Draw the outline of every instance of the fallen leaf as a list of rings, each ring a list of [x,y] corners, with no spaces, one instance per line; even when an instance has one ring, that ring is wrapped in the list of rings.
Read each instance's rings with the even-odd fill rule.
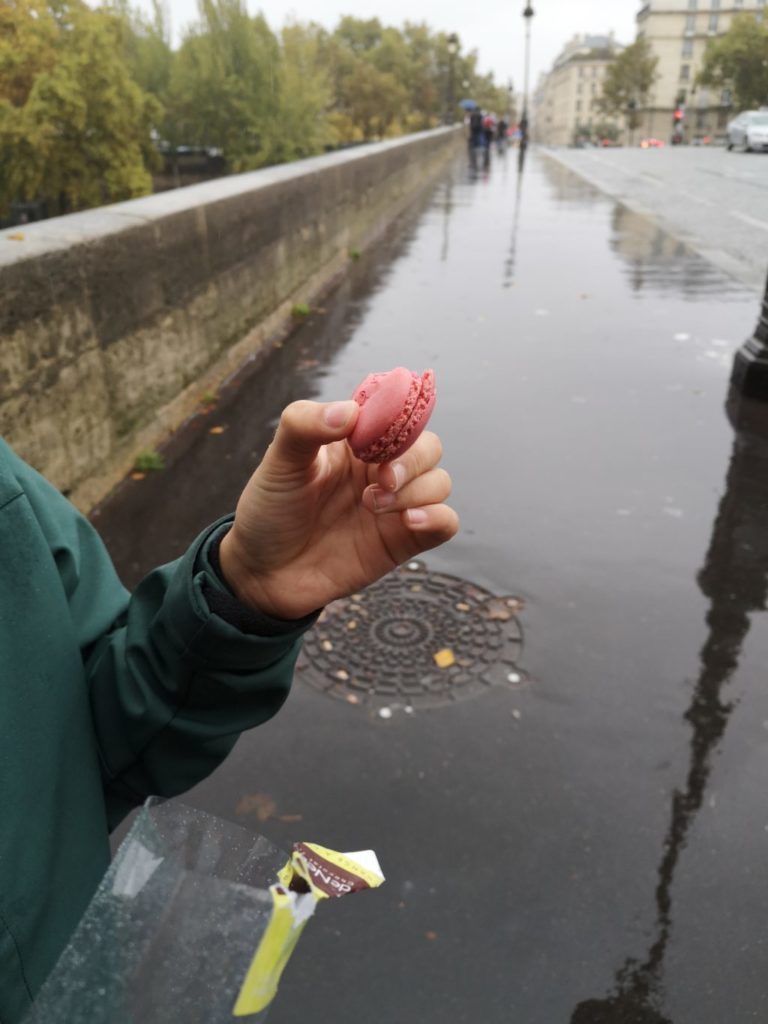
[[[235,809],[236,814],[241,815],[255,814],[257,818],[260,822],[264,822],[275,816],[276,809],[276,805],[274,801],[269,795],[261,793],[243,795]]]
[[[445,648],[433,654],[433,658],[438,667],[443,668],[451,667],[455,662],[455,657],[453,653],[450,649]]]
[[[346,628],[349,630],[355,630],[357,627],[357,622],[354,620],[349,620],[346,624]]]
[[[333,645],[331,641],[326,639],[326,640],[321,641],[321,648],[325,651],[329,652],[333,650]]]
[[[349,678],[349,673],[342,669],[335,672],[335,677],[342,681],[347,681]]]
[[[471,610],[471,606],[464,602],[460,602],[456,604],[456,610],[463,612],[468,612]]]
[[[227,428],[224,426],[215,426],[209,429],[209,434],[219,435],[224,433]]]
[[[17,232],[7,236],[10,240],[21,241],[25,240],[25,235],[21,232]]]
[[[294,823],[299,822],[303,820],[303,816],[300,814],[286,814],[278,816],[278,820],[285,823]]]
[[[142,472],[135,472],[131,474],[131,479],[138,481],[145,479],[146,474]]]
[[[438,937],[437,933],[433,931],[427,931],[425,934],[425,938],[430,941],[435,941]]]
[[[350,703],[355,705],[360,703],[360,701],[357,695],[351,693],[346,695],[346,700]]]

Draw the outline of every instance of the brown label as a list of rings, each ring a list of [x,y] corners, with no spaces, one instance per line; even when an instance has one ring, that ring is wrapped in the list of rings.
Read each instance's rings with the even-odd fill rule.
[[[362,877],[322,856],[315,850],[303,842],[294,844],[294,851],[302,856],[311,875],[313,884],[328,897],[337,897],[370,888],[370,886]]]

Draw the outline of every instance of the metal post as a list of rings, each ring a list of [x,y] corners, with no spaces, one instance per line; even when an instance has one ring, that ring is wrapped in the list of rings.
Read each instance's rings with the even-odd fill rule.
[[[455,33],[451,33],[447,39],[447,48],[449,60],[449,79],[448,86],[447,107],[445,123],[452,126],[455,122],[455,109],[456,105],[455,90],[455,60],[459,47],[459,38]]]
[[[768,401],[768,279],[767,281],[761,311],[754,334],[736,353],[732,371],[731,384],[743,397]]]
[[[523,107],[520,123],[521,134],[520,143],[521,152],[526,149],[528,142],[528,130],[529,126],[528,107],[530,56],[531,23],[534,13],[532,5],[528,2],[523,13],[523,17],[525,21],[525,53],[524,76]]]

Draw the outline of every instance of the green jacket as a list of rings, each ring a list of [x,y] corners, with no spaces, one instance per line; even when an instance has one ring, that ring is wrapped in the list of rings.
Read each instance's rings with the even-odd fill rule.
[[[287,696],[298,649],[299,627],[274,637],[245,633],[211,610],[211,594],[227,593],[207,558],[209,543],[227,527],[217,523],[197,539],[182,559],[151,572],[131,596],[121,585],[102,542],[89,522],[61,495],[0,441],[0,1024],[14,1024],[22,1017],[74,928],[109,862],[108,830],[149,794],[177,795],[211,772],[231,749],[241,731],[264,722],[277,712]]]

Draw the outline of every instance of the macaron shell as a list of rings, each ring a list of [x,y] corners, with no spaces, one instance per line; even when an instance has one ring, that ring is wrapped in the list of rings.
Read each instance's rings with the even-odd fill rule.
[[[405,452],[420,435],[427,423],[436,399],[433,371],[428,370],[421,376],[402,367],[398,367],[388,373],[374,373],[365,378],[352,397],[362,408],[349,442],[355,455],[363,461],[377,463],[390,461]]]
[[[354,453],[363,452],[373,444],[389,434],[394,423],[399,421],[404,412],[411,413],[418,397],[419,385],[411,371],[400,366],[387,373],[377,373],[369,375],[355,392],[352,397],[361,407],[361,412],[349,440]],[[386,443],[391,441],[392,437],[388,435]]]

